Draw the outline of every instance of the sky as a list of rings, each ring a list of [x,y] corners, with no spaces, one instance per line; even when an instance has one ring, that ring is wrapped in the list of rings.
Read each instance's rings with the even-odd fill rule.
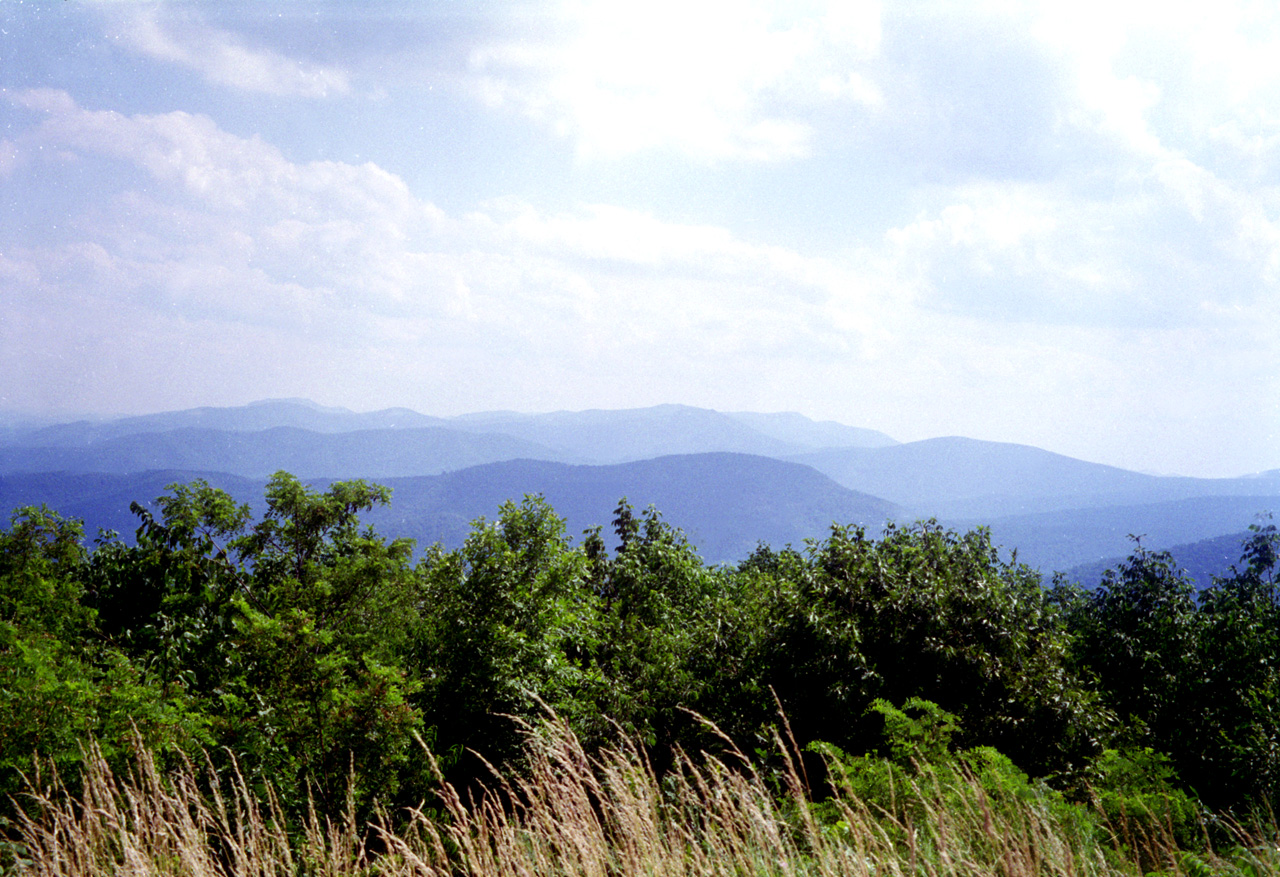
[[[0,0],[0,408],[9,418],[131,414],[295,396],[362,411],[402,405],[435,416],[498,409],[533,412],[678,403],[730,411],[788,411],[883,431],[902,442],[947,434],[1034,445],[1078,458],[1156,473],[1228,477],[1280,467],[1280,6],[1267,2],[780,2],[697,0],[622,2],[254,2],[160,3]]]

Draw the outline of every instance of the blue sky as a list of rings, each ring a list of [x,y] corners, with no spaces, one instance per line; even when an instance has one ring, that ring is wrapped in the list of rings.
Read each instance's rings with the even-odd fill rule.
[[[537,411],[683,403],[726,410],[787,411],[883,430],[901,440],[953,434],[1020,443],[1144,471],[1227,476],[1280,467],[1280,12],[1267,3],[789,3],[714,2],[156,3],[0,0],[0,411],[38,415],[125,414],[295,395],[362,410],[401,405],[440,416],[496,408]]]

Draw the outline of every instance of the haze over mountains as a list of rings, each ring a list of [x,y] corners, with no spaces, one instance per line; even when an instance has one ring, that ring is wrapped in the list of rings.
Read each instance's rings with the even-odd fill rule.
[[[1128,553],[1130,533],[1146,535],[1144,546],[1158,548],[1241,534],[1259,513],[1280,508],[1280,469],[1246,478],[1210,479],[1152,476],[1068,458],[1036,448],[954,437],[902,443],[876,431],[786,414],[726,413],[675,405],[619,411],[560,412],[534,415],[500,411],[441,419],[400,408],[361,414],[299,400],[275,400],[234,408],[205,408],[104,421],[8,428],[0,433],[0,504],[6,509],[38,502],[85,520],[90,534],[99,526],[128,533],[136,526],[128,502],[152,500],[170,483],[199,476],[260,507],[262,481],[280,468],[316,482],[347,478],[376,479],[394,488],[393,504],[367,517],[383,534],[457,545],[477,516],[494,517],[502,501],[541,492],[566,520],[570,534],[610,522],[620,496],[640,510],[651,504],[687,533],[709,562],[739,562],[761,541],[778,547],[825,535],[833,522],[862,525],[875,534],[886,522],[935,517],[954,527],[989,525],[998,543],[1044,571],[1073,568]]]
[[[265,475],[284,467],[271,462],[292,453],[299,465],[324,469],[316,474],[330,477],[336,464],[348,478],[432,474],[474,464],[523,457],[573,463],[609,464],[675,454],[726,451],[776,457],[830,447],[881,447],[897,443],[883,433],[830,422],[815,422],[796,414],[730,414],[677,405],[618,411],[558,412],[532,415],[509,412],[487,412],[451,418],[432,417],[400,408],[367,413],[318,406],[304,400],[271,400],[236,408],[206,408],[126,418],[99,423],[81,422],[30,429],[11,428],[0,449],[7,452],[0,473],[18,465],[29,467],[17,471],[39,471],[49,463],[61,463],[77,471],[135,471],[153,461],[202,459],[202,454],[219,454],[219,469],[247,475]],[[361,452],[353,460],[340,457],[351,448]]]

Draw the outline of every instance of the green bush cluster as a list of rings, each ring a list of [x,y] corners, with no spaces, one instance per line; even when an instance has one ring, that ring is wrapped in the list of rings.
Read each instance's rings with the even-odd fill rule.
[[[135,540],[104,533],[87,549],[79,525],[45,509],[21,509],[0,536],[0,795],[17,794],[37,755],[72,777],[91,738],[109,758],[124,758],[137,741],[162,757],[201,752],[240,766],[249,785],[273,788],[286,812],[392,809],[429,800],[436,778],[421,746],[428,743],[450,781],[461,788],[488,777],[491,765],[517,764],[525,748],[519,725],[554,710],[589,748],[626,734],[642,741],[659,774],[678,751],[723,754],[726,738],[773,760],[783,716],[811,782],[845,784],[879,807],[905,806],[893,796],[926,765],[939,789],[961,774],[977,780],[993,801],[1038,795],[1046,802],[1096,800],[1106,819],[1168,823],[1190,849],[1201,806],[1242,814],[1280,805],[1280,627],[1275,526],[1258,524],[1233,575],[1198,595],[1164,555],[1141,549],[1091,591],[1058,581],[1046,588],[1037,572],[1002,559],[985,529],[959,534],[931,522],[889,528],[878,538],[842,525],[803,549],[761,547],[736,566],[707,567],[684,536],[652,509],[639,513],[620,502],[608,537],[597,527],[575,544],[552,509],[537,496],[502,506],[494,520],[477,520],[462,547],[422,552],[360,526],[359,514],[391,500],[388,489],[358,481],[337,482],[320,492],[281,472],[269,481],[262,517],[201,481],[175,486],[140,516]]]

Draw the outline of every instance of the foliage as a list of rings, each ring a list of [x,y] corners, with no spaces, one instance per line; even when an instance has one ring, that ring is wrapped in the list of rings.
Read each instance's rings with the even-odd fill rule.
[[[540,498],[526,498],[521,504],[505,503],[496,522],[478,521],[462,547],[452,553],[433,547],[419,566],[424,610],[429,609],[411,659],[422,678],[422,690],[416,701],[431,723],[439,747],[466,746],[497,762],[514,755],[520,742],[512,716],[534,717],[546,702],[570,716],[581,716],[583,693],[602,687],[584,659],[595,640],[590,597],[584,586],[587,562],[581,553],[570,549],[562,520]]]
[[[6,797],[18,791],[21,773],[32,769],[32,754],[39,753],[60,769],[74,773],[87,739],[102,739],[109,755],[118,753],[135,732],[148,745],[155,746],[186,739],[202,740],[199,717],[190,715],[183,700],[168,697],[120,651],[96,637],[94,612],[85,604],[84,582],[89,564],[79,525],[43,508],[23,508],[14,513],[9,530],[0,533],[0,793]]]
[[[864,531],[835,527],[828,541],[810,547],[811,560],[786,611],[789,626],[774,655],[778,674],[772,683],[801,738],[830,740],[845,748],[864,749],[874,744],[879,728],[865,719],[866,709],[876,698],[900,703],[916,696],[939,704],[961,717],[967,744],[993,744],[1029,768],[1042,773],[1072,771],[1099,750],[1110,715],[1063,662],[1070,638],[1036,574],[1024,567],[1003,563],[984,529],[960,535],[928,522],[909,528],[889,526],[882,540],[869,539]]]
[[[964,814],[978,810],[986,824],[1022,825],[1030,808],[1054,823],[1058,829],[1076,838],[1102,838],[1101,827],[1090,809],[1072,803],[1042,782],[1033,781],[1001,752],[989,746],[955,749],[953,738],[962,729],[957,716],[924,699],[911,698],[900,708],[878,699],[868,711],[883,718],[883,736],[877,752],[852,757],[830,743],[816,741],[808,747],[822,756],[833,797],[813,805],[814,813],[824,822],[838,825],[848,808],[844,801],[854,800],[882,817],[882,825],[899,843],[908,844],[917,825],[930,823],[938,813]]]
[[[661,754],[697,725],[679,710],[697,705],[704,679],[697,671],[698,658],[705,655],[707,625],[714,623],[719,576],[705,566],[683,533],[667,524],[653,507],[636,518],[624,498],[615,512],[614,529],[620,543],[611,559],[598,550],[592,554],[594,584],[598,598],[599,642],[593,663],[609,683],[596,703],[600,713],[611,718],[629,733],[639,734]]]
[[[470,875],[695,874],[712,876],[929,874],[946,877],[1049,875],[1116,877],[1138,873],[1135,860],[1117,857],[1091,822],[1052,806],[1053,794],[1022,782],[1023,796],[989,792],[994,785],[973,777],[934,783],[912,780],[905,791],[929,803],[917,816],[899,817],[870,809],[861,798],[838,791],[827,801],[832,820],[815,819],[794,771],[785,780],[789,792],[779,797],[760,774],[711,757],[700,762],[680,754],[665,778],[655,774],[640,743],[626,738],[591,755],[563,722],[553,720],[528,729],[520,773],[502,773],[470,796],[446,782],[435,789],[444,811],[438,817],[417,808],[399,825],[380,815],[370,828],[349,810],[329,819],[310,813],[299,832],[290,834],[280,808],[262,802],[237,771],[202,778],[189,762],[166,774],[143,752],[128,774],[113,773],[101,759],[91,758],[84,795],[74,796],[56,784],[35,789],[19,820],[25,873],[42,877],[72,877],[125,872],[138,875],[321,874],[339,877],[441,874]],[[1280,865],[1274,847],[1243,835],[1241,847],[1225,857],[1208,852],[1191,860],[1172,847],[1160,848],[1157,862],[1174,872],[1253,876],[1275,872]]]
[[[421,715],[408,701],[419,686],[396,661],[412,634],[419,596],[410,568],[412,545],[402,541],[389,543],[358,527],[358,512],[389,501],[389,490],[358,481],[334,483],[320,494],[286,473],[277,473],[266,486],[267,512],[251,531],[231,542],[250,576],[246,594],[235,599],[236,631],[226,673],[215,693],[219,706],[215,727],[222,744],[285,794],[286,803],[298,808],[312,794],[327,813],[342,807],[349,773],[358,778],[357,802],[364,813],[379,799],[397,794],[402,773],[410,769],[414,734],[423,728]]]
[[[247,591],[246,574],[228,558],[227,541],[241,532],[250,515],[248,507],[236,505],[230,496],[199,479],[188,485],[172,484],[170,494],[157,499],[161,520],[135,502],[131,507],[140,520],[134,545],[127,545],[109,534],[101,537],[88,569],[86,603],[96,611],[98,630],[169,692],[176,687],[196,695],[209,692],[223,673],[236,615],[235,600]]]
[[[14,793],[37,756],[69,778],[77,777],[87,745],[117,768],[140,745],[171,767],[206,750],[215,770],[236,770],[254,795],[272,789],[281,817],[297,832],[309,817],[372,819],[380,807],[445,806],[436,779],[478,792],[494,770],[538,765],[525,733],[551,709],[587,753],[603,753],[622,732],[660,783],[711,764],[751,773],[785,800],[794,781],[832,788],[831,830],[854,796],[901,826],[980,799],[1007,824],[1030,825],[1030,812],[1081,835],[1100,829],[1069,802],[1096,801],[1107,825],[1168,833],[1170,844],[1203,845],[1202,808],[1242,821],[1280,806],[1280,535],[1263,520],[1243,547],[1240,567],[1199,596],[1166,555],[1142,548],[1091,591],[1058,582],[1046,589],[1036,572],[1002,558],[986,530],[957,533],[932,522],[888,527],[880,539],[843,525],[802,548],[761,546],[736,567],[708,567],[684,534],[651,508],[637,514],[624,498],[614,513],[611,549],[599,527],[575,545],[555,511],[539,496],[503,504],[492,521],[481,519],[456,551],[386,540],[359,522],[362,513],[391,501],[388,489],[356,480],[314,487],[279,472],[268,482],[261,516],[203,481],[173,485],[140,516],[134,541],[104,533],[87,549],[79,526],[46,509],[21,509],[0,536],[0,793]],[[423,754],[420,740],[442,755],[434,762]],[[793,801],[786,818],[806,819]]]
[[[1198,595],[1166,553],[1145,551],[1139,542],[1133,555],[1092,593],[1059,593],[1075,635],[1070,659],[1078,671],[1093,678],[1106,701],[1127,721],[1128,730],[1116,742],[1168,754],[1178,783],[1214,808],[1259,806],[1274,809],[1280,802],[1280,600],[1276,585],[1277,535],[1274,525],[1258,524],[1242,548],[1244,567]]]
[[[1199,802],[1176,786],[1178,779],[1168,757],[1149,749],[1120,751],[1108,748],[1097,762],[1098,777],[1094,789],[1098,808],[1116,835],[1130,845],[1166,831],[1181,849],[1200,849],[1204,841],[1203,815]]]
[[[1280,803],[1280,651],[1280,566],[1277,559],[1280,537],[1272,523],[1251,526],[1252,535],[1243,546],[1244,567],[1203,592],[1200,598],[1199,662],[1202,674],[1192,716],[1183,714],[1196,742],[1192,764],[1184,765],[1186,779],[1218,806],[1234,800],[1264,801],[1274,810]]]

